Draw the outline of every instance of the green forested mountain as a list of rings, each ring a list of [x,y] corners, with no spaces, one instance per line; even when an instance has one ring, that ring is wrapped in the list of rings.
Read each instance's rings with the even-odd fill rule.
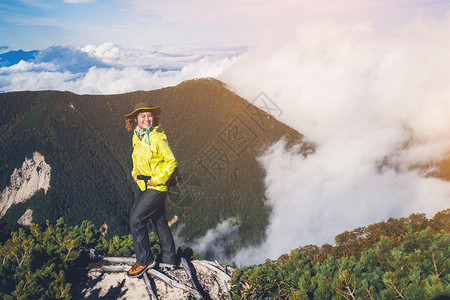
[[[131,165],[131,134],[125,130],[125,115],[139,102],[145,101],[162,108],[163,113],[160,121],[168,137],[170,145],[177,158],[181,172],[184,177],[184,185],[171,194],[167,202],[169,219],[176,214],[180,219],[175,225],[183,237],[188,241],[203,235],[206,231],[229,217],[235,217],[239,226],[239,233],[236,239],[236,245],[259,242],[263,236],[268,218],[268,208],[264,206],[263,171],[255,158],[268,146],[284,136],[290,144],[302,141],[301,134],[281,123],[257,107],[233,93],[220,82],[212,79],[200,79],[184,82],[176,86],[152,91],[141,91],[117,95],[78,95],[70,92],[44,91],[17,92],[0,94],[0,141],[2,148],[0,155],[0,191],[8,186],[12,172],[36,151],[45,156],[45,162],[51,166],[50,188],[46,194],[41,190],[26,202],[13,205],[1,220],[3,233],[15,230],[17,219],[30,207],[33,211],[33,222],[43,224],[48,219],[52,223],[62,216],[69,226],[79,224],[84,220],[90,220],[96,226],[107,223],[109,236],[129,234],[128,220],[130,211],[138,195],[138,191],[130,175]],[[306,155],[312,148],[304,144],[302,151]]]

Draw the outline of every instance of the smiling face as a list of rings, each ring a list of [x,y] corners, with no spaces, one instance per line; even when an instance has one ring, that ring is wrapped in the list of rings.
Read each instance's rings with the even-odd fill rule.
[[[141,131],[142,131],[146,130],[149,126],[153,125],[153,122],[154,118],[152,112],[142,112],[138,114],[136,118],[137,125],[138,125]]]

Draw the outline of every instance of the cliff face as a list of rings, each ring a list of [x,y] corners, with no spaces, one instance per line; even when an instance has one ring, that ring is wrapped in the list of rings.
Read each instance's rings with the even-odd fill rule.
[[[0,218],[4,216],[7,211],[12,205],[26,201],[34,195],[38,190],[43,189],[46,193],[50,186],[51,167],[45,161],[44,156],[35,151],[32,158],[26,158],[21,167],[14,170],[10,178],[10,185],[3,190],[0,196]]]

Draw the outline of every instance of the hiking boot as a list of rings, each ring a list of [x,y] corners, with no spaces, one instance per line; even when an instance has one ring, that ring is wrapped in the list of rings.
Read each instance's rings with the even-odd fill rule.
[[[130,270],[128,270],[127,275],[130,277],[139,277],[145,272],[149,269],[154,267],[156,264],[156,263],[153,259],[149,264],[142,266],[137,263],[136,263],[132,266]]]

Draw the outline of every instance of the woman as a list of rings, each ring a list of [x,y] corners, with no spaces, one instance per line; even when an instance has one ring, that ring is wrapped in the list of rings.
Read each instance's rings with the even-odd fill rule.
[[[168,145],[167,138],[158,122],[157,116],[161,113],[160,107],[153,107],[145,103],[138,103],[132,112],[127,115],[126,127],[128,131],[134,131],[132,140],[133,146],[132,160],[133,164],[132,176],[139,187],[143,192],[130,217],[130,225],[134,243],[136,256],[136,262],[128,272],[129,277],[140,277],[148,268],[153,268],[156,264],[150,249],[147,224],[150,219],[155,227],[161,246],[162,263],[175,265],[175,244],[166,218],[165,201],[167,194],[167,188],[165,184],[170,177],[177,164],[174,156]],[[139,180],[137,175],[151,176],[148,180]]]

